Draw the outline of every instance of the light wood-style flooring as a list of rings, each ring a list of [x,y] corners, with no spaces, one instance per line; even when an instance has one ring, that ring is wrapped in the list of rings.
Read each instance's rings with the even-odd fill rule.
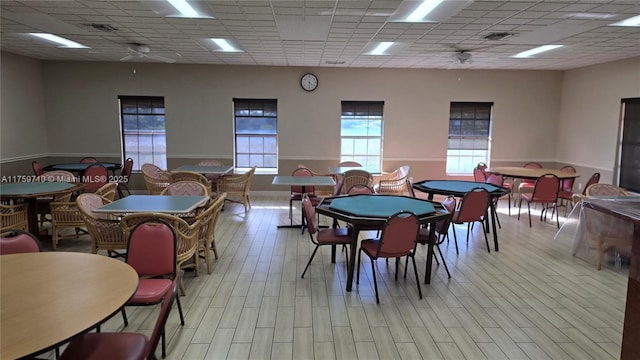
[[[519,222],[506,214],[506,202],[500,206],[500,252],[487,252],[480,226],[476,226],[469,243],[465,242],[466,226],[456,226],[461,254],[456,255],[453,239],[441,246],[453,278],[448,279],[444,267],[434,265],[431,285],[421,285],[424,297],[420,300],[411,268],[407,277],[394,282],[395,262],[377,261],[380,304],[376,304],[369,260],[363,255],[360,284],[345,292],[346,269],[344,253],[338,252],[336,265],[330,262],[330,247],[321,248],[304,280],[300,276],[313,249],[308,233],[292,229],[277,229],[275,225],[288,222],[288,193],[277,194],[251,194],[253,207],[246,215],[241,205],[228,203],[221,215],[216,234],[220,256],[209,276],[203,266],[199,278],[188,272],[185,277],[187,294],[181,298],[187,324],[181,327],[175,306],[167,324],[167,359],[486,359],[618,359],[620,354],[627,280],[625,274],[606,269],[597,272],[594,265],[571,255],[570,240],[554,240],[555,222],[540,222],[536,216],[530,229],[525,212]],[[125,328],[119,314],[102,325],[102,331],[130,331],[150,334],[157,315],[157,307],[128,307],[129,326]],[[88,251],[88,237],[60,243],[58,251]],[[417,264],[421,283],[424,277],[426,246],[418,246]],[[299,206],[294,212],[294,219],[299,222]],[[404,272],[404,260],[399,271]]]

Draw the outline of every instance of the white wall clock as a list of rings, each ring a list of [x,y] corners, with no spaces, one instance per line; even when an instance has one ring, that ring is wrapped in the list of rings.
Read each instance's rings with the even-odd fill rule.
[[[302,88],[306,91],[312,91],[316,89],[318,85],[318,80],[317,76],[311,73],[307,73],[302,76],[300,81]]]

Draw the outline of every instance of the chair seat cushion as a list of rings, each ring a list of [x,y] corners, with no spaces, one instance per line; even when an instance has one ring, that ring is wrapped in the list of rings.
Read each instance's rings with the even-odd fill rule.
[[[129,305],[152,304],[156,304],[162,301],[164,294],[171,289],[172,283],[172,279],[145,279],[140,279],[138,287],[134,295],[128,303]]]
[[[350,244],[352,239],[351,228],[349,227],[342,228],[335,228],[323,229],[318,232],[316,239],[318,243],[322,245],[331,244]]]
[[[145,335],[137,333],[89,333],[74,339],[65,350],[59,360],[110,360],[114,359],[125,360],[136,360],[145,358],[145,351],[148,341]]]
[[[528,193],[526,194],[522,194],[522,198],[528,202],[545,203],[552,203],[556,202],[556,199],[543,198],[538,196],[534,197],[532,193]]]
[[[376,253],[378,249],[379,243],[379,239],[369,239],[361,241],[361,248],[369,257],[375,258]],[[410,253],[406,251],[402,252],[388,252],[382,251],[378,254],[378,258],[391,258],[407,256]]]

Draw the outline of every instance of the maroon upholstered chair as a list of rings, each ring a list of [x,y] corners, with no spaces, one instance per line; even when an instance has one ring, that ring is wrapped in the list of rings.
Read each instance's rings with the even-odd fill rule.
[[[39,161],[33,161],[32,164],[32,168],[36,177],[38,177],[44,174],[44,172],[42,169],[42,168],[38,162]]]
[[[176,251],[177,243],[177,238],[172,226],[163,220],[151,218],[139,224],[131,231],[128,242],[126,262],[135,269],[140,278],[138,288],[126,306],[146,306],[161,303],[167,294],[177,292],[176,284],[179,283],[181,273],[177,269]],[[182,326],[184,324],[184,318],[178,297],[177,303]],[[166,356],[166,348],[163,333],[162,356]],[[128,322],[124,307],[122,313],[126,327]]]
[[[415,214],[407,211],[401,211],[391,216],[386,222],[379,238],[362,240],[358,256],[358,266],[356,282],[359,285],[361,254],[364,253],[371,259],[371,264],[377,303],[379,303],[379,299],[375,266],[375,261],[379,258],[396,258],[396,272],[395,277],[397,281],[399,258],[406,256],[412,259],[416,281],[418,287],[419,297],[422,298],[421,286],[419,282],[417,269],[415,261],[415,254],[416,242],[419,229],[419,220]],[[404,277],[406,278],[407,267],[405,267]]]
[[[461,201],[459,208],[455,211],[451,220],[453,224],[462,224],[467,223],[467,233],[466,240],[468,244],[471,225],[471,223],[478,222],[482,223],[482,231],[484,235],[488,253],[490,249],[483,220],[489,206],[490,197],[488,192],[486,189],[478,187],[471,190],[465,194]],[[456,252],[458,255],[458,245],[455,230],[454,233],[454,239],[456,247]]]
[[[40,243],[34,235],[24,230],[8,229],[7,230],[3,230],[0,236],[0,255],[37,252],[41,251]]]
[[[108,183],[108,171],[104,165],[97,163],[91,165],[85,170],[84,175],[84,188],[85,192],[94,192],[103,186]]]
[[[343,245],[344,248],[351,243],[352,238],[351,227],[337,228],[337,227],[319,230],[315,212],[315,208],[307,194],[304,194],[302,201],[303,209],[307,224],[309,234],[311,240],[316,246],[301,276],[303,278],[319,248],[324,245]],[[348,252],[345,250],[346,262],[348,264]]]
[[[124,193],[123,190],[126,190],[128,196],[131,194],[128,186],[129,181],[131,177],[133,165],[134,164],[133,159],[129,157],[125,161],[123,167],[117,180],[118,188],[117,188],[120,199],[124,197]]]
[[[85,157],[80,160],[80,163],[98,163],[99,161],[94,157]]]
[[[301,201],[304,194],[306,194],[311,197],[311,200],[314,204],[314,206],[318,204],[320,200],[315,197],[314,190],[314,186],[291,186],[291,190],[289,202],[289,218],[291,222],[291,225],[293,225],[293,220],[292,216],[293,208],[293,201]],[[292,172],[292,176],[301,177],[309,177],[313,176],[313,172],[309,169],[304,167],[299,167]]]
[[[364,194],[367,195],[374,194],[374,190],[369,186],[367,186],[363,184],[357,184],[353,186],[348,190],[347,194],[350,195]]]
[[[520,194],[524,192],[531,192],[534,186],[536,181],[527,179],[522,179],[519,185],[518,189]],[[523,165],[524,168],[533,169],[541,169],[542,165],[540,163],[536,162],[528,162]]]
[[[486,175],[484,169],[478,166],[479,167],[474,168],[473,173],[475,182],[485,182],[486,180]]]
[[[560,180],[560,187],[558,197],[560,203],[557,207],[564,206],[565,208],[565,215],[569,204],[572,208],[573,204],[573,189],[575,178],[569,178]],[[576,169],[572,166],[568,165],[567,166],[563,166],[560,170],[567,173],[574,174],[576,173]]]
[[[546,213],[548,210],[550,204],[553,204],[553,209],[556,214],[557,222],[557,226],[559,229],[559,218],[557,212],[557,205],[560,181],[554,174],[546,174],[539,177],[536,181],[532,193],[522,194],[519,205],[518,221],[520,217],[520,211],[523,199],[527,202],[530,227],[532,226],[531,221],[530,203],[539,203],[543,204],[543,208],[541,212],[541,222],[543,218],[543,215],[546,220]]]
[[[449,270],[439,245],[443,243],[446,238],[448,241],[448,232],[451,222],[451,217],[446,218],[446,219],[436,222],[435,227],[436,237],[434,245],[439,254],[448,276],[449,279],[451,277]],[[421,244],[429,244],[430,238],[429,229],[425,227],[420,227],[417,238],[417,242]],[[453,196],[449,196],[441,203],[453,217],[456,205],[456,201]],[[434,250],[433,256],[437,263],[438,261],[437,256]],[[426,272],[425,270],[425,284],[427,283]]]
[[[163,339],[165,325],[167,320],[177,292],[176,290],[178,282],[176,277],[169,285],[170,289],[164,293],[160,301],[162,303],[158,318],[154,327],[151,337],[147,338],[144,334],[137,333],[113,332],[87,333],[73,339],[62,354],[59,360],[104,360],[123,359],[140,360],[145,359],[152,360],[156,360],[155,351],[160,340]]]
[[[508,188],[510,189],[510,186],[505,186],[504,179],[503,175],[492,173],[486,178],[486,183],[491,184],[497,186]],[[501,225],[498,216],[497,212],[498,202],[501,199],[496,197],[497,198],[492,199],[493,203],[493,207],[494,215],[499,227],[501,228]],[[511,192],[504,196],[508,196],[509,204],[508,211],[510,216]]]

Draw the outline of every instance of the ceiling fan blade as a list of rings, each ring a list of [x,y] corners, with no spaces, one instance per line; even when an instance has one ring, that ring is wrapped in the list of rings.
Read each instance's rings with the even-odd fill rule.
[[[155,55],[146,55],[147,58],[156,60],[161,61],[167,63],[173,63],[177,61],[174,59],[169,58],[161,56]]]
[[[120,59],[120,61],[127,61],[132,60],[138,58],[139,58],[139,56],[133,55],[128,55]]]

